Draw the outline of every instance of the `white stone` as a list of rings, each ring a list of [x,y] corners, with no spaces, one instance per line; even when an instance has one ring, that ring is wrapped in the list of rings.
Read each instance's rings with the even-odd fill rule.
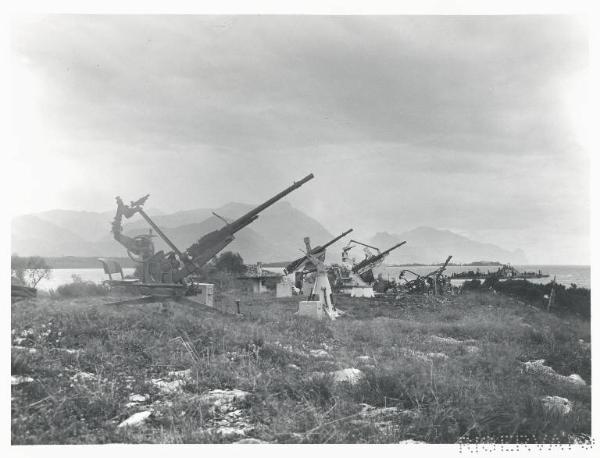
[[[365,378],[364,374],[361,370],[354,368],[347,368],[333,372],[332,371],[333,381],[337,383],[348,383],[354,385],[358,383]]]
[[[551,414],[557,414],[561,416],[564,416],[568,414],[572,411],[573,404],[568,399],[557,396],[546,396],[541,399],[541,401],[545,411]]]
[[[218,407],[228,406],[238,401],[242,401],[246,399],[249,395],[249,393],[241,390],[236,389],[230,390],[223,390],[215,389],[217,390],[212,390],[200,396],[199,401],[204,404],[209,404],[213,406]]]
[[[142,411],[144,412],[139,412],[132,415],[118,425],[118,428],[133,426],[139,426],[143,424],[151,415],[153,411]]]
[[[16,376],[12,375],[11,378],[11,385],[18,385],[24,383],[29,383],[34,381],[34,379],[30,377],[26,376]]]
[[[172,393],[177,391],[181,389],[185,384],[185,380],[179,379],[171,381],[167,381],[160,379],[151,379],[151,383],[165,393]]]
[[[187,370],[176,371],[172,371],[168,372],[168,376],[175,378],[188,380],[192,378],[192,373],[191,369],[185,369]]]
[[[426,442],[413,440],[412,439],[408,439],[406,440],[400,441],[399,444],[427,444]]]
[[[294,364],[288,364],[286,367],[293,370],[299,371],[301,370],[300,367]]]
[[[369,362],[372,358],[370,356],[366,356],[366,355],[364,356],[360,356],[356,357],[357,360],[363,362]]]
[[[132,394],[129,396],[129,400],[133,402],[144,402],[148,400],[149,399],[149,395]]]
[[[545,365],[545,359],[541,359],[524,363],[525,372],[528,372],[553,378],[554,380],[565,383],[573,384],[577,386],[585,386],[586,382],[577,374],[571,374],[570,376],[566,376],[556,373],[553,368]]]
[[[71,380],[80,382],[96,380],[96,375],[93,374],[88,372],[78,372],[71,377]]]
[[[577,374],[572,374],[567,377],[572,384],[578,385],[585,386],[586,384],[585,380],[580,376]]]
[[[321,349],[317,349],[315,350],[310,350],[310,356],[317,358],[329,358],[330,356],[330,354],[326,351]]]

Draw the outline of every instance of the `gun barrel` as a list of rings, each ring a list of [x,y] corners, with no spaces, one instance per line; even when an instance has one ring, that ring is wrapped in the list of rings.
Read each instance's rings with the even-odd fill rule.
[[[234,233],[240,230],[248,224],[248,222],[256,218],[260,212],[272,205],[313,178],[315,176],[311,173],[299,181],[294,183],[284,190],[263,203],[239,218],[228,225],[232,233]]]
[[[320,251],[327,248],[341,239],[354,230],[351,228],[333,239],[322,246],[316,248]]]
[[[391,252],[392,251],[405,244],[407,242],[405,241],[402,242],[397,244],[387,250],[384,251],[379,254],[379,256],[384,256]]]
[[[366,267],[370,265],[378,263],[380,261],[392,251],[405,244],[407,241],[402,241],[404,242],[399,243],[384,251],[383,251],[376,255],[369,258],[365,259],[354,266],[353,265],[352,271],[356,273],[357,272],[361,271]]]

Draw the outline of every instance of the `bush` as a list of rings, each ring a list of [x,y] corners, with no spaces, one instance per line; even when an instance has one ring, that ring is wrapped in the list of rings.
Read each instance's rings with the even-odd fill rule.
[[[482,284],[480,280],[476,279],[471,279],[473,280],[468,280],[463,283],[462,288],[464,290],[477,290],[481,288]]]
[[[586,318],[590,318],[591,298],[591,291],[586,288],[580,288],[573,284],[568,288],[563,285],[550,283],[544,284],[540,284],[532,283],[526,280],[507,280],[494,282],[493,288],[498,291],[522,299],[539,306],[546,306],[553,287],[555,291],[554,309],[566,312],[575,313]]]
[[[223,253],[216,258],[215,265],[216,269],[219,271],[231,273],[238,274],[244,273],[246,269],[244,262],[240,254],[228,251]]]
[[[57,287],[56,292],[60,296],[68,298],[90,296],[103,296],[108,294],[108,287],[89,281],[83,281],[78,275],[73,275],[73,282],[69,284],[64,284]]]

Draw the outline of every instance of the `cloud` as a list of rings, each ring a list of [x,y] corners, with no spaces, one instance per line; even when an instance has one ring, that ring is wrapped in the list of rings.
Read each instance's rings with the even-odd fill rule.
[[[114,194],[153,192],[154,205],[170,209],[215,206],[230,200],[259,201],[312,170],[319,180],[290,201],[332,226],[358,225],[349,218],[360,207],[365,232],[380,230],[396,231],[422,224],[492,231],[540,230],[551,222],[582,235],[588,234],[588,158],[577,139],[565,108],[564,87],[587,66],[587,34],[574,18],[562,16],[330,16],[42,16],[15,25],[13,38],[16,67],[33,75],[40,86],[30,112],[43,121],[44,129],[23,135],[37,138],[35,144],[22,138],[21,161],[34,161],[43,155],[71,163],[62,191],[46,204],[95,209],[107,209]],[[20,84],[17,101],[27,95],[29,84]],[[86,178],[83,194],[81,180],[73,180],[73,171]]]

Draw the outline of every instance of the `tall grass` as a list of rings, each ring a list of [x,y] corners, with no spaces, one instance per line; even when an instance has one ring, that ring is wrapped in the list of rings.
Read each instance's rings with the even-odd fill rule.
[[[319,322],[296,316],[297,298],[277,299],[268,296],[252,297],[233,291],[221,295],[214,309],[177,304],[154,304],[106,307],[101,297],[28,300],[12,307],[14,336],[28,335],[19,345],[37,349],[36,353],[12,350],[11,373],[33,377],[34,382],[12,387],[12,443],[142,443],[230,442],[236,439],[219,436],[210,426],[225,418],[199,402],[200,396],[211,389],[241,389],[251,394],[238,408],[254,429],[246,434],[266,441],[284,443],[391,443],[410,438],[435,443],[454,443],[488,436],[493,442],[524,435],[536,441],[548,441],[550,436],[564,442],[574,433],[590,433],[590,388],[561,385],[522,371],[520,361],[543,358],[564,376],[576,372],[590,383],[590,352],[578,340],[590,341],[589,321],[576,317],[564,319],[506,297],[484,291],[470,293],[444,301],[424,297],[399,303],[337,297],[337,303],[348,315],[333,322]],[[125,406],[131,393],[149,395],[149,403],[159,401],[150,420],[140,428],[122,429],[115,427],[136,410]],[[149,382],[151,378],[165,378],[171,370],[191,369],[192,376],[178,393],[165,394]],[[574,403],[574,411],[565,418],[553,418],[542,409],[539,398],[546,395],[564,396]],[[366,377],[356,385],[334,384],[329,372],[350,367],[360,368]],[[400,410],[384,420],[360,416],[364,403],[377,407],[396,407]],[[70,378],[84,370],[97,378],[81,383]],[[447,344],[433,336],[471,342]],[[319,348],[330,355],[319,359],[310,353]],[[444,353],[448,359],[424,358],[428,353]],[[235,299],[240,299],[242,315],[236,315]]]

